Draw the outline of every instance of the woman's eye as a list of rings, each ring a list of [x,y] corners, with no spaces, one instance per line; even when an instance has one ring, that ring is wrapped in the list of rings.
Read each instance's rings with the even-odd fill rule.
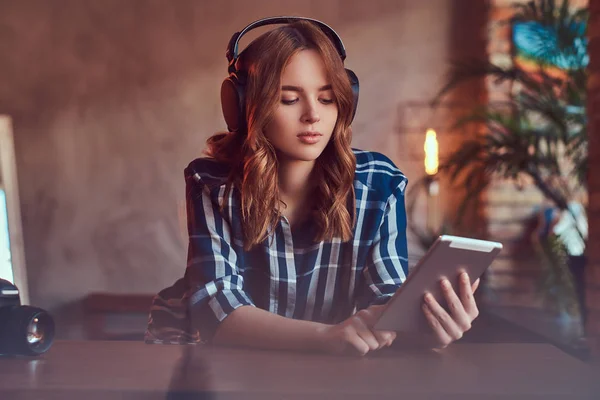
[[[282,99],[281,102],[286,105],[292,105],[298,102],[299,100],[299,98],[295,98],[297,99]],[[318,100],[323,104],[327,104],[325,105],[331,104],[335,102],[333,99],[327,99],[323,98]]]

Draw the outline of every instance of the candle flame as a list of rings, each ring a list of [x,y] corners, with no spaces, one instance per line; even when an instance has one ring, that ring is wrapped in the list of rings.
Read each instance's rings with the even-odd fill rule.
[[[429,175],[433,175],[437,173],[439,164],[438,157],[438,142],[436,136],[436,132],[432,129],[428,129],[426,133],[426,137],[424,146],[425,154],[425,172]]]

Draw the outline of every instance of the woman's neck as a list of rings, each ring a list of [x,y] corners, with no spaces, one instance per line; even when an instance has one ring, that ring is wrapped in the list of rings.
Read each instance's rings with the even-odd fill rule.
[[[312,192],[314,188],[314,182],[312,178],[312,173],[315,163],[303,161],[292,161],[279,164],[279,186],[280,198],[287,206],[281,212],[290,222],[293,225],[302,221],[309,213],[312,207],[310,200]]]
[[[280,163],[278,172],[279,178],[279,185],[280,195],[289,198],[304,198],[312,191],[313,185],[311,178],[312,171],[315,164],[314,162],[298,161],[289,161],[287,162]]]

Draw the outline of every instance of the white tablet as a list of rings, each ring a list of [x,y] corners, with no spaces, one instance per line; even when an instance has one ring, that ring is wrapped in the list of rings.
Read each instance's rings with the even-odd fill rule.
[[[459,293],[458,276],[463,272],[467,272],[472,282],[481,276],[502,249],[502,243],[446,235],[439,237],[433,245],[417,264],[407,278],[388,303],[386,308],[374,328],[378,330],[390,330],[408,333],[432,333],[421,307],[424,301],[424,294],[429,291],[442,306],[446,307],[446,302],[441,289],[440,282],[444,277],[450,281],[455,291]]]

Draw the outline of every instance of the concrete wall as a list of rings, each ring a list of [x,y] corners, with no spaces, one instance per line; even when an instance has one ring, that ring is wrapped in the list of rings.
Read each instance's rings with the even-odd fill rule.
[[[184,270],[186,238],[182,235],[183,169],[190,160],[200,155],[207,137],[224,128],[219,101],[220,84],[227,71],[224,49],[232,33],[257,18],[272,15],[303,15],[325,20],[341,34],[348,52],[347,64],[361,79],[361,100],[354,126],[354,146],[386,153],[414,180],[423,174],[421,157],[424,135],[399,135],[397,125],[399,103],[410,101],[427,102],[442,85],[451,53],[469,54],[470,45],[481,51],[484,2],[442,0],[336,1],[151,1],[20,0],[0,2],[0,77],[0,112],[13,118],[28,275],[32,303],[57,311],[96,290],[123,293],[154,293],[182,275]],[[467,29],[472,22],[476,30]]]

